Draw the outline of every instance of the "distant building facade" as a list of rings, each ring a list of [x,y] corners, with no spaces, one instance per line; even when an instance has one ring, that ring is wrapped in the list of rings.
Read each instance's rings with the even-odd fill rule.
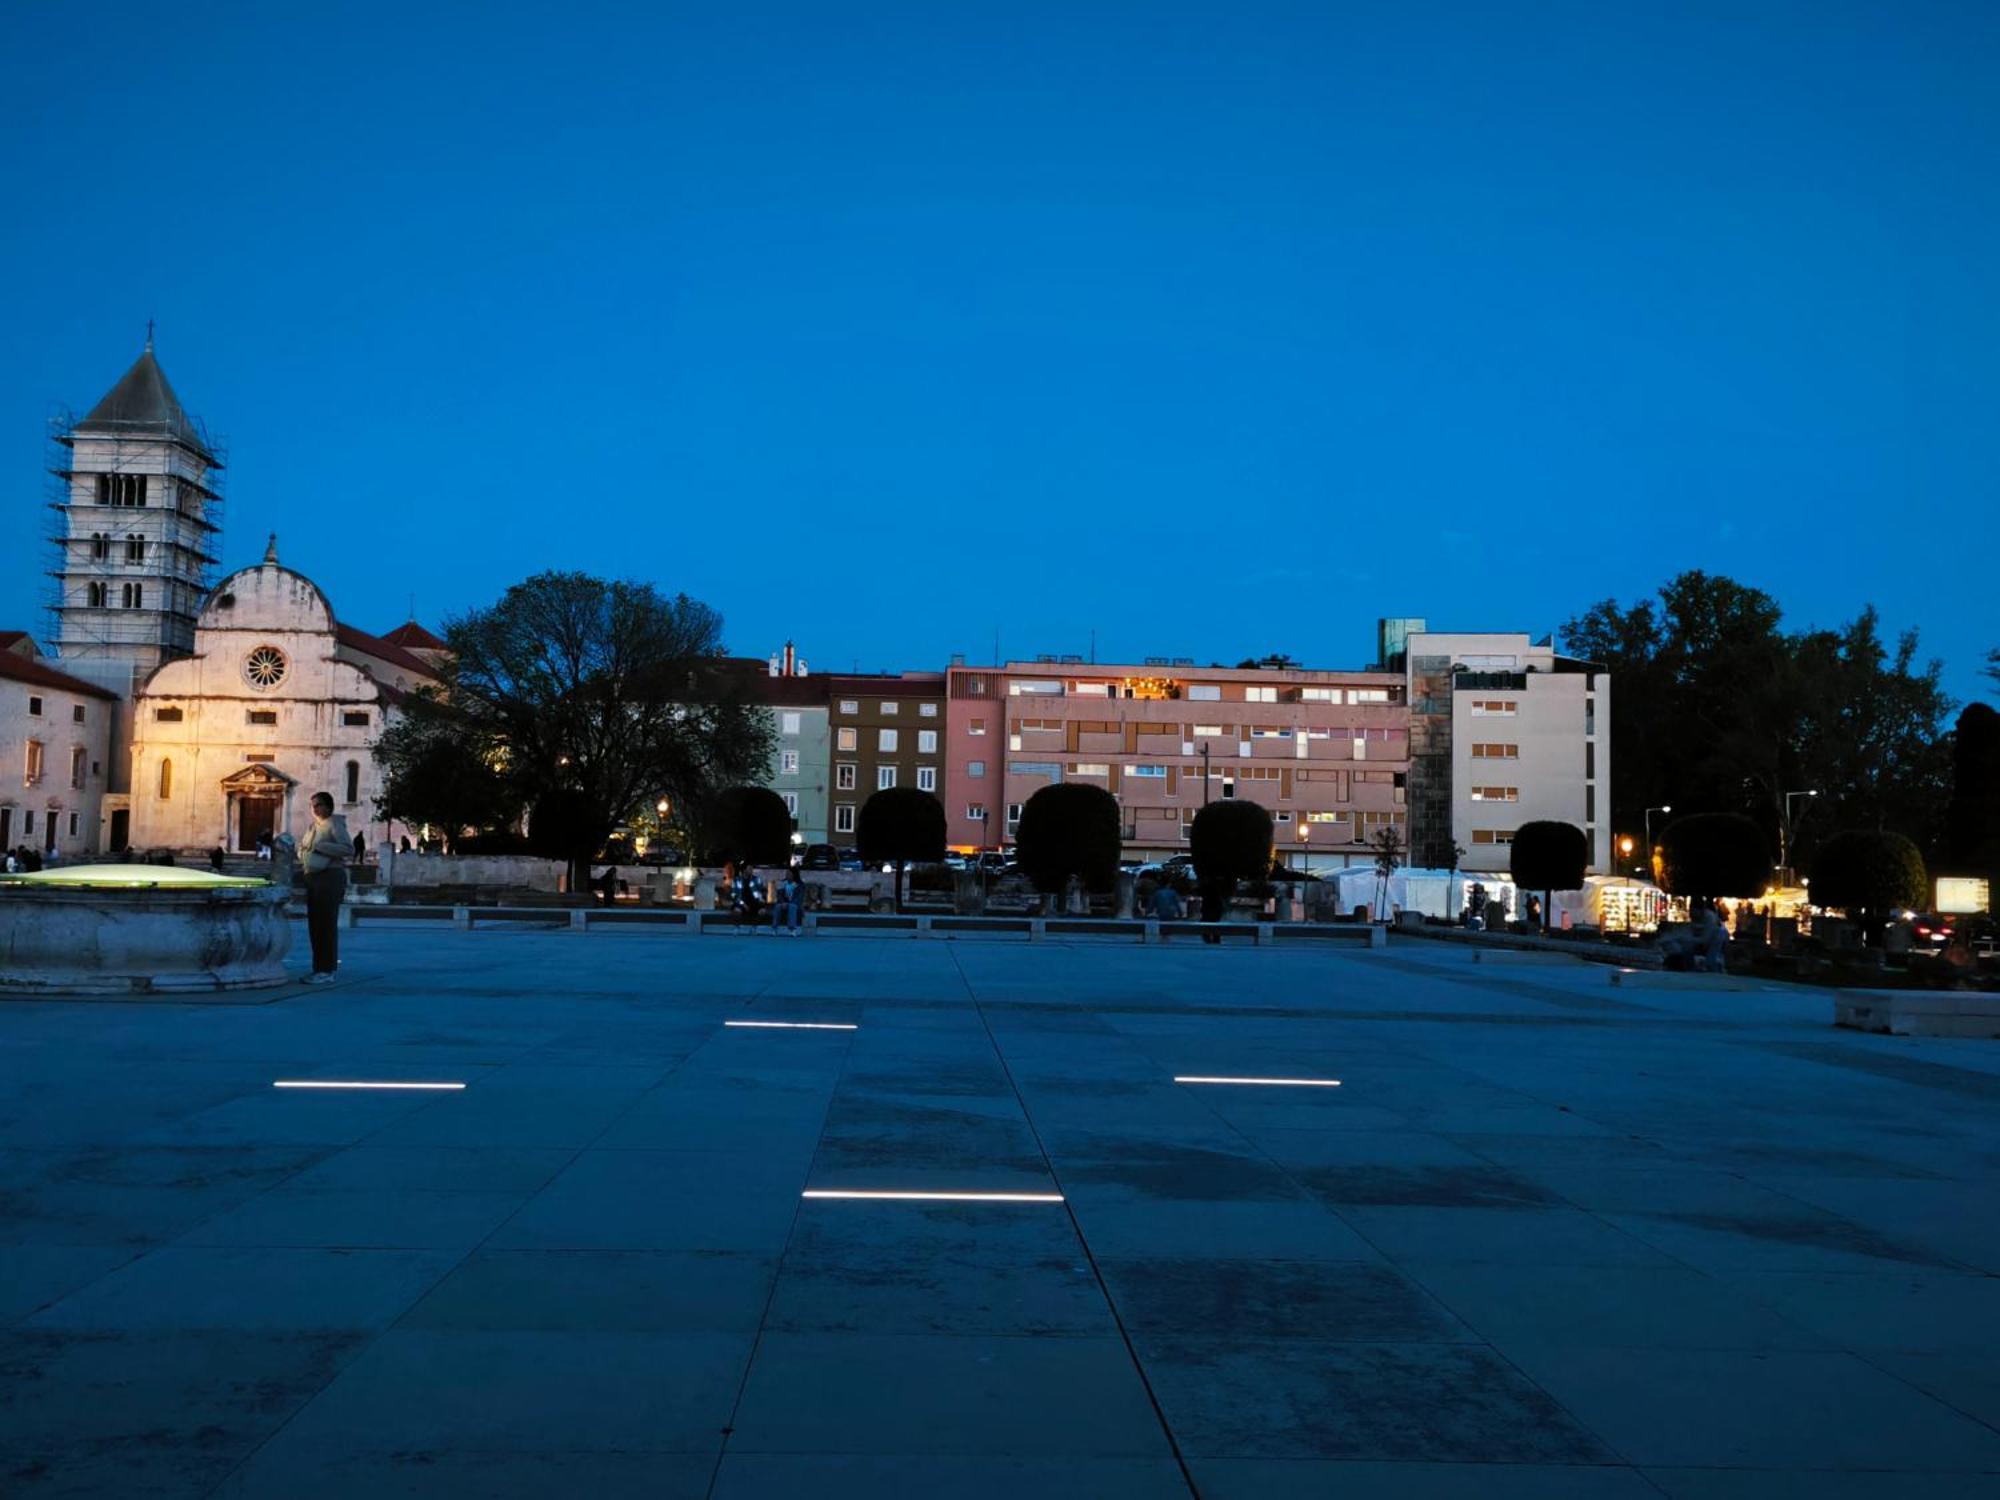
[[[772,711],[775,741],[764,784],[783,798],[792,817],[796,846],[828,842],[829,827],[830,743],[828,674],[812,674],[789,640],[781,651],[773,654],[755,690]]]
[[[1189,827],[1204,801],[1243,798],[1271,811],[1279,854],[1297,868],[1324,868],[1373,859],[1369,843],[1386,827],[1405,835],[1410,730],[1402,675],[1384,671],[1314,671],[1287,664],[1253,668],[1197,668],[1190,664],[1097,665],[1016,661],[997,667],[955,666],[948,670],[948,839],[964,851],[1010,847],[1027,799],[1043,786],[1070,780],[1102,786],[1119,799],[1127,856],[1156,858],[1186,852]]]
[[[875,792],[898,786],[913,787],[945,799],[946,680],[942,673],[906,673],[899,676],[832,675],[828,680],[831,788],[829,795],[831,814],[830,841],[841,847],[853,847],[862,804]]]
[[[1412,850],[1418,861],[1435,866],[1449,863],[1453,844],[1463,849],[1462,869],[1500,873],[1509,868],[1514,833],[1524,822],[1546,820],[1570,823],[1585,833],[1592,872],[1611,871],[1610,675],[1594,664],[1563,657],[1547,642],[1534,643],[1526,634],[1432,632],[1419,620],[1384,622],[1384,659],[1396,657],[1408,689],[1414,745]]]
[[[62,859],[76,858],[99,847],[102,806],[108,782],[113,723],[121,704],[110,690],[64,672],[43,657],[25,631],[0,631],[0,762],[0,853],[23,845]]]

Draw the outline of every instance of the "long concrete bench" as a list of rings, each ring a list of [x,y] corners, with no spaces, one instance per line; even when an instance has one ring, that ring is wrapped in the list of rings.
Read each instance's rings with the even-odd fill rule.
[[[1984,992],[1862,990],[1837,991],[1834,1002],[1835,1026],[1897,1036],[1975,1039],[2000,1039],[2000,993]]]

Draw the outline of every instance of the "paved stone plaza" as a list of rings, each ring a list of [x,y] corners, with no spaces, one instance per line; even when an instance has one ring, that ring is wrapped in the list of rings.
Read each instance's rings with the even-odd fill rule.
[[[1612,988],[1605,970],[1560,961],[1474,965],[1466,951],[1408,939],[1381,951],[1126,944],[365,929],[350,936],[340,985],[237,1003],[0,1003],[0,1491],[10,1496],[928,1497],[1569,1500],[1929,1500],[2000,1495],[2000,1044],[1868,1037],[1831,1030],[1823,994]],[[1022,1193],[1029,1201],[972,1203],[802,1197],[802,1189]],[[464,1082],[451,1092],[275,1089],[276,1080]],[[1340,1079],[1341,1087],[1176,1083],[1184,1075]],[[853,1030],[724,1026],[729,1020],[836,1022]]]

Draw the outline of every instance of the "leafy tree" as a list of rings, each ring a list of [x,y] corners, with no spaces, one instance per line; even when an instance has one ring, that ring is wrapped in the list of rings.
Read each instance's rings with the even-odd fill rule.
[[[1984,876],[2000,890],[2000,713],[1984,703],[1967,706],[1958,717],[1953,738],[1953,789],[1946,819],[1945,860],[1955,873]]]
[[[1915,843],[1899,834],[1872,830],[1854,830],[1837,834],[1823,842],[1816,853],[1809,882],[1814,905],[1843,908],[1853,914],[1871,943],[1877,941],[1890,913],[1897,909],[1925,906],[1928,895],[1928,872]]]
[[[1717,898],[1760,895],[1770,886],[1772,871],[1770,845],[1762,830],[1749,818],[1739,814],[1700,813],[1677,819],[1662,831],[1659,841],[1665,890],[1676,896]]]
[[[1376,909],[1378,913],[1387,910],[1391,879],[1402,863],[1405,851],[1399,831],[1394,824],[1383,825],[1369,843],[1374,852],[1374,865],[1377,875],[1377,894]]]
[[[700,815],[701,830],[711,865],[732,861],[764,865],[785,864],[790,858],[792,819],[781,795],[765,787],[743,785],[724,789],[708,800]]]
[[[1627,607],[1607,600],[1567,623],[1562,632],[1566,652],[1602,665],[1613,674],[1614,809],[1630,818],[1643,807],[1670,804],[1680,811],[1745,812],[1774,838],[1789,791],[1816,789],[1812,809],[1828,824],[1898,828],[1927,838],[1936,824],[1946,795],[1944,725],[1950,707],[1936,662],[1920,662],[1914,630],[1885,643],[1878,614],[1871,606],[1840,628],[1787,633],[1777,603],[1762,591],[1697,571],[1678,575],[1652,599]],[[1798,852],[1807,856],[1818,831],[1818,818],[1794,830]]]
[[[1203,920],[1221,921],[1240,881],[1265,878],[1271,867],[1274,853],[1274,826],[1268,810],[1248,799],[1227,799],[1207,804],[1198,811],[1190,829],[1189,843],[1203,902]]]
[[[895,787],[875,792],[862,804],[857,825],[857,845],[862,858],[870,863],[893,863],[896,868],[895,900],[898,911],[903,908],[905,871],[910,863],[934,863],[942,860],[945,852],[946,820],[943,805],[934,794],[911,787]]]
[[[1516,830],[1510,853],[1510,871],[1515,884],[1526,889],[1543,891],[1542,916],[1545,931],[1548,925],[1553,889],[1581,889],[1589,861],[1589,845],[1583,830],[1560,821],[1538,820],[1524,823]]]
[[[1071,875],[1079,876],[1089,890],[1103,892],[1115,885],[1122,845],[1122,819],[1116,798],[1103,788],[1079,782],[1049,784],[1034,793],[1025,804],[1015,836],[1015,855],[1019,865],[1038,891],[1048,895],[1063,892]]]
[[[761,773],[774,741],[770,713],[748,697],[747,679],[727,666],[718,612],[684,595],[667,597],[648,584],[608,581],[573,572],[546,572],[511,587],[496,605],[455,618],[445,628],[450,654],[441,665],[445,702],[482,744],[491,745],[513,791],[531,808],[530,837],[570,864],[572,888],[579,888],[590,859],[640,806],[663,794],[679,806],[697,804],[719,788]]]
[[[430,825],[440,830],[447,849],[456,852],[469,830],[478,835],[519,822],[523,801],[500,769],[498,749],[489,739],[427,692],[408,699],[377,741],[372,752],[384,771],[384,793],[375,802],[377,818],[416,827]]]

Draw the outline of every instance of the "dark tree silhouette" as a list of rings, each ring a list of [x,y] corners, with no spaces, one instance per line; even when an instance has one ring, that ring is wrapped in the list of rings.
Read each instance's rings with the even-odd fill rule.
[[[1557,821],[1528,821],[1516,830],[1510,853],[1510,873],[1517,886],[1543,892],[1542,915],[1543,929],[1547,930],[1554,889],[1580,889],[1588,866],[1589,850],[1585,834],[1577,826]]]
[[[1079,876],[1089,890],[1102,892],[1114,888],[1122,846],[1120,809],[1115,798],[1104,788],[1078,782],[1050,784],[1035,792],[1026,803],[1014,838],[1017,863],[1038,891],[1048,895],[1063,892],[1071,875]]]
[[[869,863],[893,863],[895,867],[895,901],[898,912],[903,909],[905,872],[909,864],[941,862],[945,852],[946,822],[943,804],[931,793],[911,787],[896,787],[875,792],[862,804],[857,825],[857,847],[862,858]]]

